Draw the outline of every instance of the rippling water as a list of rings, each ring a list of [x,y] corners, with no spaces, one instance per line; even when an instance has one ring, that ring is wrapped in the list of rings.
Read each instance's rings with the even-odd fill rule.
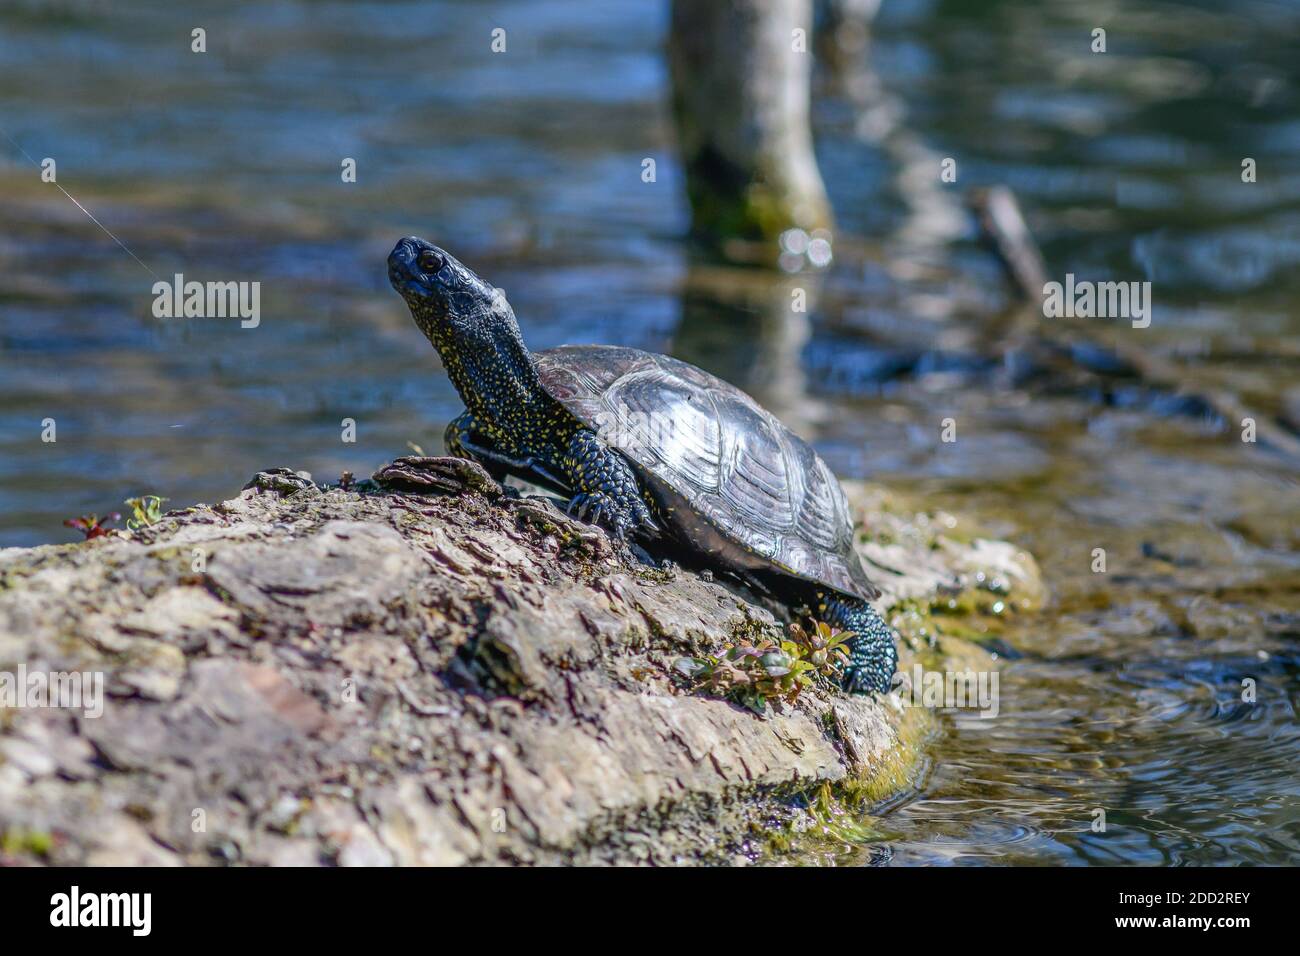
[[[1097,335],[1169,362],[1195,390],[1232,394],[1261,414],[1300,423],[1300,97],[1295,56],[1300,10],[1295,3],[885,2],[865,55],[817,77],[816,146],[841,224],[839,254],[805,326],[789,322],[780,281],[690,261],[681,238],[687,217],[665,104],[664,4],[272,2],[235,6],[25,0],[0,15],[0,546],[73,539],[60,520],[154,490],[179,503],[228,497],[258,468],[290,463],[328,481],[345,469],[364,475],[415,442],[432,451],[459,402],[386,280],[382,262],[395,237],[414,231],[446,246],[507,291],[534,348],[570,341],[614,342],[673,352],[739,381],[806,434],[843,475],[879,477],[980,520],[1039,555],[1054,596],[1046,614],[1009,622],[998,719],[947,718],[914,793],[882,809],[865,844],[834,852],[843,862],[1160,863],[1300,862],[1297,705],[1300,634],[1300,493],[1295,462],[1236,441],[1236,424],[1126,379],[1025,384],[1006,376],[1002,350],[1017,315],[995,265],[975,241],[958,192],[932,174],[943,157],[957,158],[960,187],[1005,181],[1021,196],[1055,277],[1152,281],[1156,309],[1150,330],[1109,327]],[[189,278],[261,280],[263,324],[151,319],[152,283],[177,271]],[[140,258],[135,261],[38,175],[44,157],[56,158],[59,182]],[[508,29],[507,57],[486,53],[493,27]],[[957,444],[935,441],[940,418],[961,423]],[[1107,548],[1109,574],[1090,573],[1092,548]],[[189,52],[193,26],[208,30],[208,53]],[[1240,704],[1241,678],[1258,681],[1258,703]],[[1108,53],[1089,51],[1094,26],[1107,29]],[[358,182],[340,182],[342,158],[357,159]],[[645,156],[658,160],[658,183],[640,182]],[[1240,182],[1242,157],[1256,159],[1258,182]],[[358,421],[356,444],[340,442],[341,419]],[[56,419],[58,443],[40,442],[44,418]],[[1107,812],[1107,833],[1090,831],[1096,807]]]

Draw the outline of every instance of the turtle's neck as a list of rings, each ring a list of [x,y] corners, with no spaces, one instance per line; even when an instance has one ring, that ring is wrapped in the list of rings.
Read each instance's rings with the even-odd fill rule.
[[[532,415],[553,405],[553,401],[541,385],[530,353],[523,341],[513,313],[497,311],[454,329],[443,326],[436,335],[434,342],[442,358],[448,374],[469,411],[481,422],[505,426],[525,415]]]

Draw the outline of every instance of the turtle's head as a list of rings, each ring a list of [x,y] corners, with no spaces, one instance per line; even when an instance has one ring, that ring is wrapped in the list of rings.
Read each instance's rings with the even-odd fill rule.
[[[522,340],[514,313],[501,290],[493,287],[444,250],[415,236],[400,239],[387,259],[390,283],[406,302],[416,324],[440,353],[446,369],[468,407],[482,417],[491,419],[497,406],[512,407],[543,394],[530,355]]]
[[[494,288],[444,250],[422,239],[413,236],[400,239],[388,257],[388,273],[391,284],[406,302],[416,323],[441,352],[448,336],[455,337],[463,332],[486,331],[496,324],[514,325],[513,313],[500,290]]]

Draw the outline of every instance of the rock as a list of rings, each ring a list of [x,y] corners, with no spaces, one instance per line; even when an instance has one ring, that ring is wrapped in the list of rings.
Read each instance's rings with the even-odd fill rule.
[[[379,821],[379,835],[384,845],[390,848],[398,865],[442,866],[460,865],[480,855],[482,851],[480,842],[457,824],[455,806],[434,804],[418,779],[407,777],[393,787],[380,792],[375,799],[374,808]]]
[[[236,548],[213,546],[208,571],[209,584],[228,596],[230,603],[245,615],[267,624],[275,621],[286,627],[306,622],[316,626],[340,626],[382,616],[384,603],[396,597],[423,568],[422,563],[400,534],[384,525],[350,521],[329,521],[306,540],[290,539],[264,543],[242,543]]]
[[[0,754],[6,763],[32,779],[51,775],[57,770],[57,762],[32,742],[18,737],[8,737],[0,741]]]
[[[244,486],[245,490],[253,489],[259,491],[288,495],[314,487],[310,473],[283,468],[274,468],[258,473]]]
[[[476,492],[490,498],[498,498],[505,492],[480,463],[463,458],[447,457],[404,456],[376,472],[373,479],[378,485],[391,490],[426,493],[435,492],[451,493]]]
[[[54,863],[445,865],[485,862],[675,862],[748,860],[763,851],[752,834],[783,827],[795,836],[808,822],[796,796],[827,783],[836,794],[884,798],[908,785],[926,729],[924,712],[819,686],[761,715],[690,687],[673,666],[743,633],[780,635],[786,609],[764,605],[718,576],[637,564],[600,531],[570,519],[545,499],[525,497],[443,459],[404,459],[346,491],[316,486],[288,468],[265,473],[236,499],[173,513],[147,529],[83,544],[0,551],[0,669],[103,675],[104,709],[16,706],[0,710],[0,832],[21,855]],[[872,485],[848,487],[864,529],[861,548],[903,633],[901,670],[923,657],[925,666],[995,666],[976,642],[940,633],[925,609],[955,603],[991,618],[1036,607],[1043,591],[1032,557]]]
[[[128,818],[114,821],[113,826],[86,855],[85,866],[104,867],[176,866],[182,863],[174,854],[154,842],[143,827]]]
[[[158,639],[174,638],[180,646],[198,648],[212,642],[224,643],[238,636],[239,612],[218,600],[206,589],[194,586],[181,586],[167,589],[151,598],[139,611],[126,615],[118,625],[122,631]],[[125,650],[130,643],[119,640],[118,647],[109,649]]]
[[[125,650],[129,663],[117,672],[117,683],[145,698],[160,701],[168,701],[177,697],[186,669],[186,657],[178,647],[155,640],[138,639],[131,642]]]
[[[393,852],[383,845],[371,829],[363,824],[355,824],[348,833],[338,859],[340,866],[361,867],[394,866]]]

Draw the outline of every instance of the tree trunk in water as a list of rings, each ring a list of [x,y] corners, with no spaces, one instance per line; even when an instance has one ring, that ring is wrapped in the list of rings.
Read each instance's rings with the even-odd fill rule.
[[[824,229],[832,225],[831,210],[813,152],[809,120],[812,16],[812,0],[733,0],[702,2],[674,0],[668,48],[674,113],[687,181],[694,235],[732,258],[776,260],[776,237],[789,228]]]

